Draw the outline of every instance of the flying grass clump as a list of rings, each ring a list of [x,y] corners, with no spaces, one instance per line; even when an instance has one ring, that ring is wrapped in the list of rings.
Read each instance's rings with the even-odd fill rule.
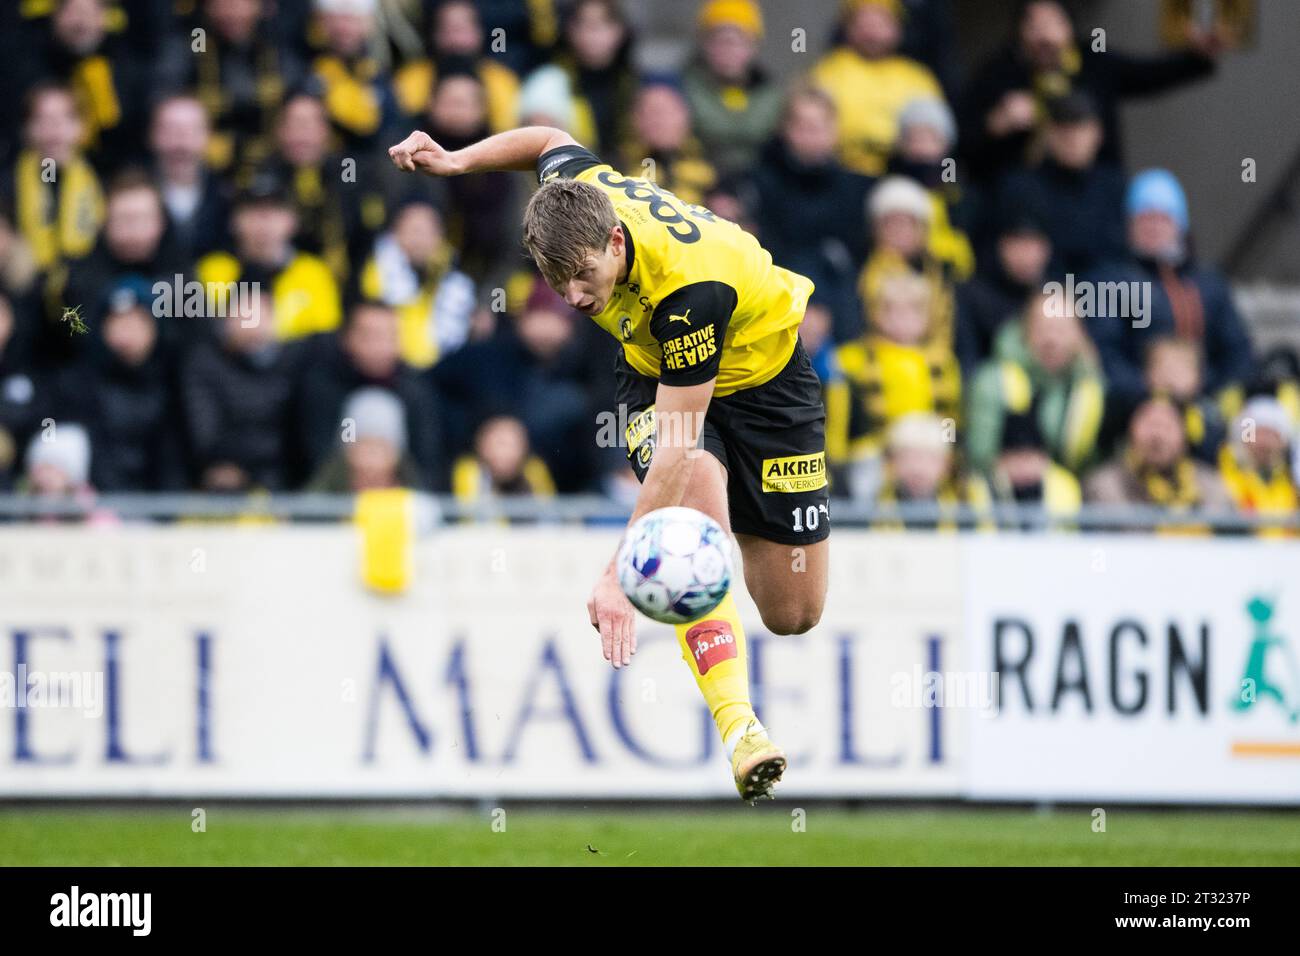
[[[68,325],[74,334],[86,334],[89,330],[82,317],[80,305],[70,307],[65,307],[62,316],[62,321]]]

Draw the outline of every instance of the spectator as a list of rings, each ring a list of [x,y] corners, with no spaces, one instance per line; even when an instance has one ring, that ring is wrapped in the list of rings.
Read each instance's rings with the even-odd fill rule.
[[[870,304],[871,330],[858,341],[847,343],[836,349],[836,363],[844,381],[828,387],[827,455],[833,464],[875,460],[882,449],[885,435],[891,424],[906,415],[924,412],[949,420],[953,429],[959,414],[961,379],[956,360],[949,348],[929,335],[931,290],[923,278],[904,272],[886,277]]]
[[[562,5],[556,0],[475,0],[475,4],[483,19],[502,32],[499,36],[508,37],[510,42],[492,43],[490,55],[519,75],[523,75],[547,63],[558,39],[559,18],[557,9]],[[494,39],[499,35],[494,32]]]
[[[516,265],[518,244],[514,200],[515,179],[511,173],[498,171],[459,176],[447,180],[447,229],[453,246],[460,250],[462,266],[469,275],[490,286],[500,284],[499,275]],[[472,73],[443,71],[429,105],[428,132],[444,149],[453,150],[465,147],[488,135],[485,96],[482,84]]]
[[[607,457],[593,442],[591,427],[601,409],[598,397],[612,393],[613,383],[608,380],[608,391],[601,390],[601,382],[612,376],[614,342],[592,323],[576,324],[580,317],[537,277],[531,293],[516,320],[485,341],[471,343],[438,364],[432,373],[447,404],[453,449],[466,449],[472,438],[462,430],[465,423],[485,420],[499,413],[522,420],[529,433],[530,444],[547,463],[561,491],[574,491],[587,487]]]
[[[0,493],[12,490],[19,462],[17,457],[40,422],[43,404],[38,378],[31,373],[27,330],[21,326],[8,298],[0,292]]]
[[[1073,308],[1055,310],[1051,299],[1041,295],[1029,300],[1020,321],[1006,324],[997,336],[993,359],[981,366],[968,390],[966,446],[970,467],[992,477],[1000,450],[1004,450],[1003,430],[1015,415],[1030,418],[1043,450],[1071,472],[1078,473],[1093,460],[1104,412],[1105,388],[1100,368]]]
[[[903,55],[922,63],[934,73],[942,85],[946,99],[951,103],[961,84],[961,56],[957,46],[957,33],[952,0],[903,0],[903,39],[898,51]]]
[[[741,177],[729,177],[717,180],[712,187],[704,194],[702,204],[717,217],[735,223],[745,231],[756,236],[758,229],[753,213],[754,195],[747,180]]]
[[[440,416],[428,380],[401,360],[398,319],[395,310],[383,304],[363,301],[350,308],[345,326],[338,332],[309,342],[295,402],[295,417],[308,473],[316,473],[336,451],[346,427],[344,409],[348,396],[358,389],[372,386],[387,389],[401,401],[405,412],[408,448],[425,481],[435,490],[446,488]]]
[[[633,35],[619,0],[575,0],[564,19],[561,44],[555,61],[568,72],[576,94],[576,116],[572,133],[574,138],[597,155],[612,153],[630,134],[628,123],[637,86],[632,59]]]
[[[128,276],[142,277],[152,287],[157,280],[171,283],[185,265],[163,242],[166,224],[161,198],[149,177],[139,170],[126,170],[114,179],[108,190],[104,228],[93,252],[67,269],[66,284],[60,287],[61,275],[53,276],[47,287],[47,295],[58,295],[65,307],[80,307],[86,324],[93,330],[98,328],[112,288]],[[46,322],[42,332],[40,350],[44,359],[54,363],[65,362],[83,353],[84,339],[73,334],[61,323]],[[179,335],[179,329],[169,328],[163,331],[166,336]]]
[[[1018,201],[1031,203],[1043,211],[1052,247],[1052,259],[1047,269],[1050,275],[1084,274],[1099,264],[1124,255],[1123,207],[1125,186],[1124,175],[1116,164],[1097,158],[1104,134],[1096,106],[1088,94],[1080,91],[1050,101],[1045,137],[1046,155],[1037,167],[1009,172],[998,187],[999,207]]]
[[[1082,499],[1079,482],[1073,473],[1054,461],[1047,448],[1040,430],[1038,416],[1030,411],[1025,413],[1011,413],[1004,418],[1000,432],[998,453],[989,475],[990,498],[994,502],[1029,509],[1031,514],[1022,517],[1020,527],[1029,529],[1038,526],[1046,519],[1056,521],[1078,515]]]
[[[92,251],[104,216],[103,197],[97,175],[79,150],[84,130],[72,92],[66,87],[41,83],[28,92],[23,133],[24,145],[3,181],[15,214],[16,223],[40,270],[50,270],[70,260],[81,259]]]
[[[1134,177],[1127,192],[1128,250],[1126,259],[1100,268],[1089,277],[1094,283],[1139,283],[1128,288],[1148,293],[1147,315],[1113,315],[1101,296],[1089,330],[1100,352],[1110,386],[1120,409],[1131,409],[1145,394],[1142,370],[1145,350],[1158,338],[1174,335],[1196,344],[1205,359],[1204,388],[1212,395],[1249,378],[1252,359],[1250,339],[1234,304],[1228,283],[1217,270],[1197,262],[1190,250],[1187,202],[1177,178],[1165,170],[1147,170]]]
[[[941,98],[921,97],[908,102],[899,115],[899,134],[886,171],[910,178],[927,191],[933,206],[928,242],[929,251],[937,260],[948,263],[956,281],[964,281],[974,270],[974,255],[965,230],[971,203],[957,181],[952,151],[955,144],[956,124],[950,109]]]
[[[784,96],[781,85],[769,77],[758,62],[759,43],[763,33],[763,19],[757,0],[707,0],[698,16],[699,41],[695,57],[684,73],[683,83],[694,127],[708,155],[723,176],[745,171],[753,166],[765,141],[770,137],[780,119]]]
[[[230,193],[227,182],[216,174],[207,161],[211,134],[209,119],[202,103],[193,96],[178,94],[166,97],[154,108],[149,137],[154,184],[161,196],[166,216],[166,230],[163,243],[188,269],[199,257],[229,245]]]
[[[874,247],[859,277],[858,291],[869,312],[870,304],[877,299],[883,282],[897,273],[911,273],[921,277],[929,287],[928,301],[931,312],[928,333],[931,342],[950,350],[954,339],[954,302],[955,294],[950,265],[935,258],[929,251],[929,234],[933,212],[931,200],[922,187],[906,177],[890,176],[880,181],[871,192],[868,209],[871,222]]]
[[[1226,426],[1217,401],[1206,395],[1203,386],[1203,361],[1196,344],[1183,339],[1168,337],[1155,341],[1147,352],[1145,378],[1148,394],[1169,399],[1180,410],[1187,442],[1193,456],[1207,464],[1216,465],[1226,434]]]
[[[971,81],[962,115],[966,122],[961,138],[975,177],[990,181],[1025,161],[1044,124],[1046,102],[1077,89],[1087,90],[1097,103],[1103,132],[1101,159],[1116,164],[1123,164],[1118,108],[1123,99],[1154,95],[1211,74],[1220,42],[1215,37],[1200,31],[1190,34],[1188,50],[1149,56],[1130,55],[1111,48],[1100,50],[1081,40],[1062,0],[1023,0],[1015,7],[1014,35],[1006,46],[992,55]]]
[[[107,0],[60,0],[55,6],[39,57],[43,76],[72,90],[78,103],[83,133],[81,144],[101,171],[110,172],[131,161],[142,159],[138,152],[143,124],[140,110],[146,92],[147,74],[141,67],[138,55],[126,47],[126,38],[109,34]]]
[[[717,172],[692,130],[689,108],[680,88],[670,79],[658,77],[648,79],[636,96],[633,111],[634,138],[622,147],[622,165],[627,175],[648,178],[688,203],[700,204],[717,180]]]
[[[59,374],[56,385],[56,418],[84,423],[96,452],[91,473],[93,485],[104,492],[134,492],[178,490],[187,486],[184,465],[184,451],[171,354],[152,310],[153,296],[150,281],[140,276],[125,276],[110,288],[102,322],[92,332],[87,357]]]
[[[980,513],[988,508],[988,491],[983,482],[969,480],[961,475],[956,465],[951,428],[935,415],[918,412],[900,418],[889,427],[883,480],[871,495],[878,515],[871,523],[877,529],[950,529],[971,525],[971,514],[962,514],[963,509]]]
[[[576,124],[577,106],[568,73],[556,64],[546,64],[531,72],[521,85],[519,100],[520,122],[522,126],[548,126],[564,130],[572,134]]]
[[[292,392],[303,345],[278,342],[275,336],[272,297],[264,292],[255,298],[243,299],[224,317],[216,319],[220,330],[216,337],[198,343],[186,357],[181,370],[182,406],[193,470],[203,491],[235,492],[261,488],[273,492],[291,487],[293,456],[290,438]]]
[[[974,375],[976,366],[992,355],[994,341],[1005,323],[1019,316],[1030,296],[1042,288],[1052,247],[1043,219],[1030,203],[1012,202],[1003,207],[988,267],[958,288],[956,294],[956,312],[955,347],[964,374]]]
[[[1153,398],[1141,403],[1130,421],[1127,446],[1108,463],[1092,472],[1084,483],[1085,501],[1103,505],[1142,505],[1163,508],[1172,513],[1230,512],[1231,499],[1214,469],[1196,460],[1188,453],[1182,419],[1177,408],[1167,399]]]
[[[191,34],[174,36],[160,69],[162,87],[170,92],[193,90],[206,109],[213,126],[208,158],[213,168],[222,172],[260,164],[270,155],[275,119],[287,91],[299,89],[308,74],[297,53],[279,47],[273,31],[264,30],[269,5],[263,0],[204,0],[199,28],[203,30],[204,49],[198,56],[191,48]]]
[[[307,92],[290,95],[280,113],[275,132],[275,154],[264,168],[286,184],[294,204],[298,226],[293,238],[295,247],[324,259],[340,286],[347,283],[352,272],[368,253],[368,245],[385,220],[389,173],[362,150],[358,155],[343,155],[330,151],[331,130],[323,101]]]
[[[398,311],[402,360],[416,368],[425,369],[465,343],[475,307],[475,289],[472,280],[454,267],[454,249],[446,242],[441,215],[434,205],[418,198],[405,203],[396,212],[390,229],[377,238],[372,256],[365,264],[360,277],[361,294],[368,299],[381,301]]]
[[[753,177],[759,237],[778,265],[812,278],[831,309],[835,320],[833,333],[836,341],[848,341],[862,332],[860,306],[853,290],[856,275],[868,252],[862,214],[873,180],[845,168],[836,157],[837,124],[835,103],[819,87],[797,87],[788,100],[779,135],[765,147]]]
[[[848,0],[842,24],[843,42],[822,58],[813,69],[811,78],[835,100],[839,117],[839,145],[841,160],[852,170],[869,176],[881,176],[896,140],[898,115],[908,102],[920,96],[942,97],[942,91],[933,73],[923,65],[898,53],[901,37],[902,0]]]
[[[394,78],[394,86],[400,107],[405,115],[416,118],[424,113],[441,75],[450,67],[455,72],[470,72],[478,78],[485,94],[488,130],[494,134],[514,127],[519,123],[520,82],[517,74],[507,64],[486,55],[484,31],[479,11],[471,0],[448,0],[435,7],[431,30],[431,57],[412,60],[399,69]],[[519,42],[520,34],[506,34],[510,37],[509,48]],[[493,26],[499,26],[501,21],[493,20]]]
[[[1286,410],[1293,424],[1300,428],[1300,349],[1285,343],[1277,343],[1263,351],[1257,361],[1255,371],[1245,387],[1244,393],[1253,396],[1267,395],[1276,398]],[[1224,400],[1225,410],[1234,403]],[[1224,398],[1236,398],[1233,394]],[[1240,408],[1231,408],[1235,412]]]
[[[389,488],[423,488],[427,485],[408,449],[409,424],[406,407],[395,394],[385,388],[365,387],[349,394],[343,407],[343,420],[352,424],[352,432],[321,466],[307,487],[309,491],[342,494]]]
[[[270,171],[259,174],[236,198],[232,222],[235,241],[233,252],[221,251],[204,256],[195,267],[196,278],[208,288],[234,283],[270,288],[274,302],[276,337],[287,340],[336,329],[341,319],[340,291],[324,260],[296,248],[291,240],[297,228],[297,215],[283,183]]]
[[[59,423],[33,436],[27,446],[25,458],[25,474],[17,489],[20,493],[52,501],[71,499],[85,500],[94,494],[90,481],[90,471],[92,459],[90,438],[84,427],[77,423],[69,421]]]
[[[343,150],[349,154],[379,148],[384,134],[395,129],[399,118],[398,105],[388,72],[374,56],[376,0],[314,0],[323,47],[311,62],[311,72],[322,93],[321,99]]]
[[[834,318],[824,300],[815,293],[810,300],[799,328],[799,337],[824,388],[839,376],[835,342],[832,335]]]
[[[1223,444],[1219,458],[1219,472],[1235,506],[1245,513],[1262,516],[1294,517],[1300,509],[1300,498],[1291,459],[1295,435],[1294,425],[1284,406],[1273,397],[1259,396],[1248,401],[1237,422],[1231,440]]]
[[[0,199],[0,294],[7,298],[20,327],[30,329],[39,316],[41,285],[35,259],[26,241],[15,229],[11,212]]]
[[[473,502],[509,496],[552,497],[556,489],[545,463],[530,451],[527,429],[517,418],[498,414],[486,420],[476,431],[472,454],[457,459],[453,475],[453,491],[458,500]]]

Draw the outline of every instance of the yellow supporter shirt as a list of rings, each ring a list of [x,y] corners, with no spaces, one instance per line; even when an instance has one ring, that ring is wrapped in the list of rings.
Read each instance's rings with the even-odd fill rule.
[[[910,100],[921,96],[944,97],[938,81],[927,67],[906,57],[892,56],[871,60],[846,47],[839,47],[824,56],[812,69],[811,80],[834,100],[838,114],[841,161],[852,170],[870,176],[881,176],[897,135],[897,116]]]

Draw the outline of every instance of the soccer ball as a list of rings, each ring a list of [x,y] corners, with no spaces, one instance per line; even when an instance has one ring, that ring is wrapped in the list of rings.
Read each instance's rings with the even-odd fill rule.
[[[730,587],[732,575],[731,541],[720,525],[702,512],[687,507],[669,507],[653,511],[641,517],[628,529],[617,557],[618,580],[629,601],[647,617],[662,623],[677,624],[692,621],[712,611],[725,597]]]

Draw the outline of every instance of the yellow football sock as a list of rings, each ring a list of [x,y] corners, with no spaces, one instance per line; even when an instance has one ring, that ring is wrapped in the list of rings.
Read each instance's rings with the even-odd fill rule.
[[[742,625],[732,596],[729,591],[725,598],[712,612],[692,622],[676,625],[676,633],[683,652],[683,658],[690,666],[725,744],[730,748],[755,716],[749,697],[746,645]]]

